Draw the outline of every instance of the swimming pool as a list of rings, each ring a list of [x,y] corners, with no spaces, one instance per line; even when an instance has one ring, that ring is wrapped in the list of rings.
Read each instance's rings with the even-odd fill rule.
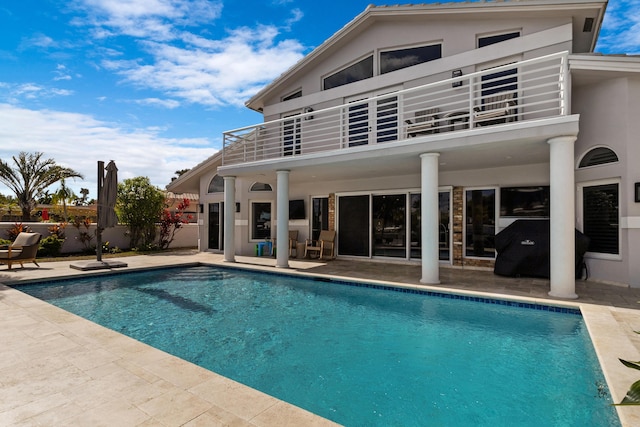
[[[347,426],[372,425],[563,425],[598,426],[619,425],[600,370],[582,318],[576,311],[540,306],[517,307],[495,300],[472,301],[441,294],[392,292],[391,288],[303,279],[280,274],[261,274],[232,269],[197,267],[112,275],[23,286],[18,289],[79,315]]]

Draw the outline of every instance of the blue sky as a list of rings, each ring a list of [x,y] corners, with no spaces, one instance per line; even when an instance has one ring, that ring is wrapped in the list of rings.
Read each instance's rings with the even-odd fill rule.
[[[220,149],[222,132],[261,121],[260,115],[245,108],[243,102],[328,38],[365,9],[372,0],[352,1],[253,0],[233,1],[198,0],[22,0],[2,2],[0,8],[0,157],[7,162],[21,151],[32,152],[40,151],[60,164],[81,172],[86,178],[68,183],[77,193],[81,187],[90,189],[89,197],[95,197],[97,160],[116,160],[120,180],[137,176],[148,176],[154,184],[163,189],[179,169],[191,168]],[[609,4],[597,52],[640,54],[640,0],[612,0]],[[7,188],[0,185],[0,193],[11,194]]]

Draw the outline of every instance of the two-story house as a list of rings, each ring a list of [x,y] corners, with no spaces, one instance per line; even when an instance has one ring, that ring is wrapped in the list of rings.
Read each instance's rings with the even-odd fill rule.
[[[607,2],[584,0],[529,0],[525,1],[370,6],[286,72],[246,102],[247,107],[263,114],[264,122],[225,132],[223,149],[172,183],[169,190],[200,193],[200,249],[224,251],[225,260],[233,261],[236,254],[254,255],[256,243],[268,237],[287,242],[288,230],[298,230],[299,239],[316,238],[322,229],[335,230],[337,257],[421,263],[421,283],[439,283],[439,267],[492,268],[496,258],[495,235],[518,218],[548,219],[550,223],[550,296],[575,298],[575,227],[591,239],[586,261],[591,279],[640,286],[640,168],[636,164],[640,158],[640,57],[593,54]],[[288,251],[278,251],[276,266],[288,267]]]

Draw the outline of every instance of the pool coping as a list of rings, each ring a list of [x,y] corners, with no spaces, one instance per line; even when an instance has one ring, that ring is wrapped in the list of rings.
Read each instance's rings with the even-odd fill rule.
[[[159,422],[169,425],[190,425],[237,422],[244,425],[267,426],[289,424],[322,425],[337,425],[328,420],[223,377],[60,309],[0,283],[0,338],[9,342],[8,349],[0,350],[0,374],[35,364],[39,375],[46,370],[55,380],[57,370],[47,371],[47,364],[58,365],[49,353],[38,358],[29,348],[43,349],[47,344],[62,343],[58,356],[71,362],[60,369],[72,371],[75,382],[61,391],[49,383],[55,393],[43,397],[32,390],[33,400],[13,402],[4,394],[15,390],[29,394],[29,385],[47,383],[46,379],[32,377],[28,373],[16,374],[16,384],[0,378],[0,403],[0,416],[0,423],[21,425],[54,419],[58,421],[90,420],[98,425],[112,423],[115,412],[128,421],[121,425],[138,425]],[[126,272],[156,268],[202,265],[262,271],[271,273],[361,283],[415,290],[560,307],[580,310],[584,319],[614,402],[619,402],[635,379],[632,371],[622,365],[617,359],[640,360],[640,354],[615,316],[640,315],[639,310],[555,300],[396,282],[309,273],[304,268],[274,269],[272,265],[258,265],[247,263],[225,263],[220,256],[213,257],[207,254],[191,261],[162,259],[155,263],[146,262],[128,267]],[[89,403],[86,396],[76,394],[75,388],[91,388],[89,384],[104,384],[110,378],[125,378],[137,386],[142,385],[145,391],[128,402],[110,398],[103,401],[94,393],[95,402]],[[79,272],[59,269],[57,274],[37,274],[38,278],[21,277],[4,283],[23,283],[118,273],[122,271]],[[616,406],[622,426],[640,425],[640,407]],[[74,357],[74,353],[85,354],[86,358]],[[174,405],[182,398],[178,411]]]

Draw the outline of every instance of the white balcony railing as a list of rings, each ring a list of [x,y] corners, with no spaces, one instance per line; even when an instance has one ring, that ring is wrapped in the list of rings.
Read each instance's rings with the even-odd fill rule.
[[[406,139],[428,135],[436,138],[438,134],[558,116],[567,115],[568,83],[567,53],[563,52],[497,67],[491,69],[337,106],[224,132],[223,165],[229,165],[308,154],[332,150],[347,150],[356,146],[372,144],[393,144]]]

